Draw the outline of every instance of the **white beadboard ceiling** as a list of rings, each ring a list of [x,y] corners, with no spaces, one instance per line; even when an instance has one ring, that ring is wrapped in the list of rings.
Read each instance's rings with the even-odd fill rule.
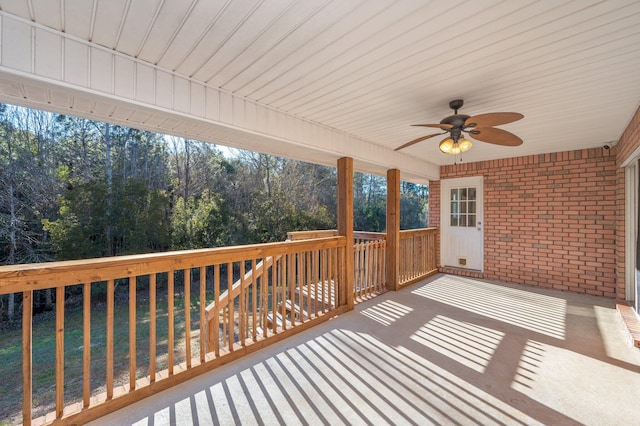
[[[517,148],[503,148],[477,141],[464,156],[464,162],[614,145],[640,104],[640,0],[517,0],[161,0],[0,0],[0,11],[53,30],[79,41],[91,43],[200,83],[262,106],[336,130],[390,150],[433,130],[409,126],[418,123],[436,123],[449,114],[448,101],[461,97],[466,103],[459,113],[474,114],[510,111],[522,113],[525,119],[500,127],[519,135],[525,143]],[[438,152],[438,136],[406,149],[408,156],[438,165],[453,163],[454,157]],[[127,114],[143,127],[153,127],[154,114],[132,104]],[[201,138],[215,142],[220,135],[203,128]],[[257,138],[254,146],[268,153],[272,151]],[[25,105],[38,96],[24,93]],[[299,158],[307,157],[302,150],[292,156]],[[317,154],[310,151],[307,160],[312,161]]]

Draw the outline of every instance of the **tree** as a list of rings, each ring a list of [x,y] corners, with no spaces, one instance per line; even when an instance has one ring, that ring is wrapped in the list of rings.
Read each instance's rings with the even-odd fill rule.
[[[413,229],[427,227],[428,211],[428,187],[421,185],[403,181],[402,180],[401,185],[400,212],[401,212],[400,223],[401,229]]]
[[[55,210],[55,204],[52,200],[60,190],[55,174],[56,150],[51,140],[53,133],[53,116],[47,113],[0,105],[0,225],[0,255],[4,264],[29,263],[50,260],[47,235],[42,226],[42,220]],[[7,316],[12,320],[15,310],[15,295],[8,295]]]
[[[199,198],[191,197],[185,201],[184,197],[179,197],[174,207],[171,222],[172,233],[171,237],[172,247],[176,249],[188,249],[223,246],[229,241],[228,231],[226,226],[229,220],[229,212],[224,202],[220,196],[205,190]]]
[[[369,175],[358,172],[354,174],[354,229],[359,231],[382,232],[386,229],[386,179],[382,177],[373,175]]]

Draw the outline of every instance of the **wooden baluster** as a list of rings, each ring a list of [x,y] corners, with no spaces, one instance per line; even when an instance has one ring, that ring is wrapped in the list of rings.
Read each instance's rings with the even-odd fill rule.
[[[150,320],[149,341],[149,374],[151,383],[155,382],[156,378],[156,273],[150,274],[149,293],[149,316]]]
[[[424,274],[426,272],[425,255],[425,246],[426,240],[424,235],[422,235],[418,238],[420,238],[419,252],[420,271],[420,275]]]
[[[291,259],[290,254],[287,254],[282,257],[281,273],[282,285],[282,296],[281,311],[282,325],[284,330],[288,329],[287,328],[286,305],[289,295],[288,291],[291,287],[290,274],[289,270],[290,268]]]
[[[368,241],[363,241],[362,245],[361,258],[361,272],[360,270],[361,278],[361,287],[359,293],[360,297],[368,295],[368,291],[367,270],[368,265],[367,262],[367,258],[369,250],[369,245]]]
[[[252,269],[251,283],[252,285],[252,336],[254,343],[257,338],[257,325],[258,327],[257,318],[257,306],[258,300],[257,296],[259,292],[257,272],[256,271],[256,259],[252,259],[251,263]],[[264,261],[263,263],[263,269],[264,267]]]
[[[296,289],[297,293],[297,302],[299,306],[298,310],[300,313],[298,319],[299,323],[303,321],[302,313],[304,301],[303,292],[303,288],[306,275],[305,276],[306,271],[305,266],[306,266],[305,257],[305,253],[298,253],[297,287]],[[293,316],[296,317],[295,307],[295,303],[292,303]]]
[[[220,333],[219,329],[220,315],[220,308],[219,304],[220,302],[219,298],[220,294],[220,265],[216,264],[214,267],[214,318],[216,318],[216,326],[215,333],[213,341],[213,349],[216,357],[220,357]],[[223,324],[223,339],[226,331]],[[224,322],[224,315],[223,320]]]
[[[297,270],[299,262],[299,257],[297,253],[290,253],[288,256],[288,274],[289,298],[289,302],[292,308],[295,303],[295,294],[297,287]],[[291,309],[289,315],[292,326],[296,325],[295,324],[295,317],[293,309]]]
[[[56,290],[56,398],[56,418],[61,418],[63,413],[64,405],[64,315],[65,293],[65,287],[57,287]]]
[[[362,281],[363,283],[361,291],[361,295],[366,296],[370,295],[370,287],[371,283],[369,281],[369,270],[370,264],[369,259],[371,248],[371,242],[366,240],[363,244],[363,252],[362,257],[363,255],[362,263],[363,261],[362,276]]]
[[[184,277],[184,299],[185,331],[185,349],[186,365],[187,369],[191,369],[191,356],[192,358],[191,349],[191,313],[190,309],[191,301],[191,267],[183,271]]]
[[[366,259],[368,252],[368,242],[364,241],[361,245],[361,250],[360,257],[361,255],[360,263],[361,261],[360,277],[361,285],[359,291],[359,297],[365,296],[367,293],[367,288],[368,284],[367,281],[366,272],[367,264]]]
[[[311,319],[313,310],[313,286],[315,282],[314,276],[315,266],[313,261],[314,259],[314,251],[310,251],[306,253],[307,269],[307,319]]]
[[[365,270],[365,265],[364,261],[366,250],[366,243],[361,243],[363,244],[358,244],[358,277],[357,281],[359,284],[357,288],[357,292],[356,297],[362,297],[364,293],[364,288],[366,285],[364,272]]]
[[[311,295],[312,273],[311,256],[311,252],[307,251],[305,254],[305,269],[307,294],[307,298],[306,313],[307,311],[306,319],[310,319],[311,315]],[[301,301],[300,311],[302,316],[304,302]]]
[[[205,325],[206,324],[205,319],[206,295],[206,267],[199,267],[200,295],[200,318],[199,323],[200,329],[199,333],[200,339],[200,362],[204,363],[205,359],[205,355],[207,351],[207,340],[204,332],[206,328]],[[218,327],[218,321],[220,320],[216,316],[216,327]]]
[[[273,255],[271,262],[271,310],[273,317],[273,322],[275,325],[276,317],[276,306],[278,303],[278,259]],[[268,294],[267,295],[267,305],[264,310],[264,315],[262,319],[264,322],[264,337],[267,338],[267,313],[269,310]],[[266,293],[269,289],[268,280],[267,279]],[[273,330],[274,334],[276,332],[275,327]]]
[[[113,398],[114,383],[113,384],[114,364],[114,279],[107,280],[107,310],[106,333],[106,387],[107,399],[109,400]]]
[[[314,276],[313,280],[314,288],[314,302],[313,306],[314,312],[314,316],[317,317],[318,315],[318,304],[319,298],[318,300],[319,291],[318,287],[320,284],[320,267],[319,257],[320,255],[319,250],[314,250],[313,255],[313,272]]]
[[[283,258],[277,258],[274,256],[272,265],[272,299],[271,303],[272,327],[272,332],[275,334],[277,331],[277,307],[279,302],[281,287],[282,289],[281,274],[282,276],[281,264],[282,266],[281,259]]]
[[[376,262],[375,275],[375,283],[376,281],[375,289],[377,292],[381,292],[381,287],[382,281],[380,273],[381,269],[380,253],[382,252],[383,242],[380,240],[376,242],[375,261]]]
[[[381,264],[381,259],[380,254],[383,250],[383,241],[379,239],[376,243],[375,260],[376,264],[375,273],[375,280],[376,284],[375,289],[377,292],[381,292],[382,280],[380,273],[381,269],[382,269]]]
[[[174,326],[175,322],[174,301],[175,290],[174,289],[175,271],[171,270],[168,273],[168,321],[168,372],[170,376],[174,374],[174,349],[175,345],[174,338]]]
[[[129,280],[129,359],[130,391],[135,390],[136,386],[136,334],[137,336],[136,327],[136,285],[137,277],[127,279]]]
[[[342,283],[339,282],[340,278],[340,274],[339,257],[340,248],[334,248],[332,251],[332,267],[333,271],[332,278],[332,292],[334,300],[333,304],[334,308],[340,307],[340,291],[339,287]]]
[[[232,296],[233,276],[233,264],[228,262],[228,273],[227,279],[228,283],[227,288],[228,296],[227,301],[229,313],[228,318],[228,343],[229,351],[233,351],[234,347],[235,335],[235,301]]]
[[[23,399],[22,406],[23,420],[23,425],[30,426],[32,422],[32,357],[32,322],[33,300],[33,291],[23,291],[22,333],[22,381],[23,385],[22,394]]]
[[[326,312],[326,305],[327,307],[326,298],[326,291],[327,269],[328,268],[327,261],[327,253],[328,249],[323,249],[321,255],[321,262],[322,266],[321,275],[321,295],[322,299],[321,306],[323,315]]]
[[[229,350],[229,320],[230,310],[229,306],[225,306],[223,309],[223,346],[228,348]]]
[[[240,283],[239,306],[239,322],[240,342],[241,346],[245,347],[246,325],[245,319],[246,313],[246,282],[244,277],[245,275],[245,265],[244,261],[240,261]]]
[[[378,242],[375,240],[370,240],[370,246],[367,258],[368,268],[368,281],[369,295],[372,295],[376,291],[377,287],[376,269],[377,267],[377,246]]]
[[[386,254],[386,244],[384,240],[379,241],[378,260],[378,291],[384,291],[385,285],[385,271],[384,267],[385,267],[384,263]]]
[[[86,408],[90,406],[91,386],[90,378],[91,364],[91,337],[90,333],[91,327],[91,283],[85,283],[83,286],[83,407]]]

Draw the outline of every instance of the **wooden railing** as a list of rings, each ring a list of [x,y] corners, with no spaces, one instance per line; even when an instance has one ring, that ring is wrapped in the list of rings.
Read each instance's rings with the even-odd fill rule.
[[[54,412],[33,422],[49,422],[61,419],[71,423],[82,423],[174,385],[345,311],[346,291],[341,287],[346,243],[344,236],[311,240],[166,253],[0,267],[0,294],[22,293],[23,424],[31,424],[34,411],[32,404],[33,367],[33,294],[37,290],[55,289],[55,381]],[[65,348],[65,300],[70,294],[82,308],[82,355],[76,379],[81,376],[81,395],[64,400],[72,385],[66,384],[65,368],[72,368],[67,360],[78,348]],[[93,303],[96,298],[100,299],[104,329],[95,330],[93,324],[101,311]],[[104,297],[93,296],[94,291],[107,293]],[[99,345],[92,344],[97,335],[102,341]],[[128,341],[128,350],[122,350],[123,343]],[[127,289],[124,293],[115,289],[123,286]],[[208,302],[212,302],[212,309],[204,309]],[[212,319],[217,319],[215,326],[209,325]],[[105,374],[96,378],[96,370]],[[101,368],[95,368],[100,358]],[[297,313],[294,305],[301,307]]]
[[[423,228],[425,229],[406,230],[400,231],[400,248],[399,252],[400,266],[399,276],[400,286],[408,285],[416,282],[437,272],[437,253],[436,240],[438,233],[437,228]]]
[[[354,294],[356,302],[377,295],[386,291],[386,241],[382,238],[376,239],[364,240],[354,245]]]
[[[369,297],[380,294],[386,290],[386,233],[372,232],[354,231],[354,296],[356,302],[364,300]],[[338,234],[336,230],[313,230],[311,231],[297,231],[288,233],[288,240],[299,240],[310,239],[333,236]]]

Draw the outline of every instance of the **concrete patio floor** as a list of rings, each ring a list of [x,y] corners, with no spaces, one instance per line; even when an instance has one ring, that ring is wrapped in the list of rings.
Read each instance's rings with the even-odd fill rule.
[[[611,299],[488,282],[449,275],[437,275],[401,291],[391,292],[357,305],[355,310],[223,367],[95,421],[94,425],[310,424],[419,424],[502,424],[605,425],[640,424],[640,350],[631,346]]]

